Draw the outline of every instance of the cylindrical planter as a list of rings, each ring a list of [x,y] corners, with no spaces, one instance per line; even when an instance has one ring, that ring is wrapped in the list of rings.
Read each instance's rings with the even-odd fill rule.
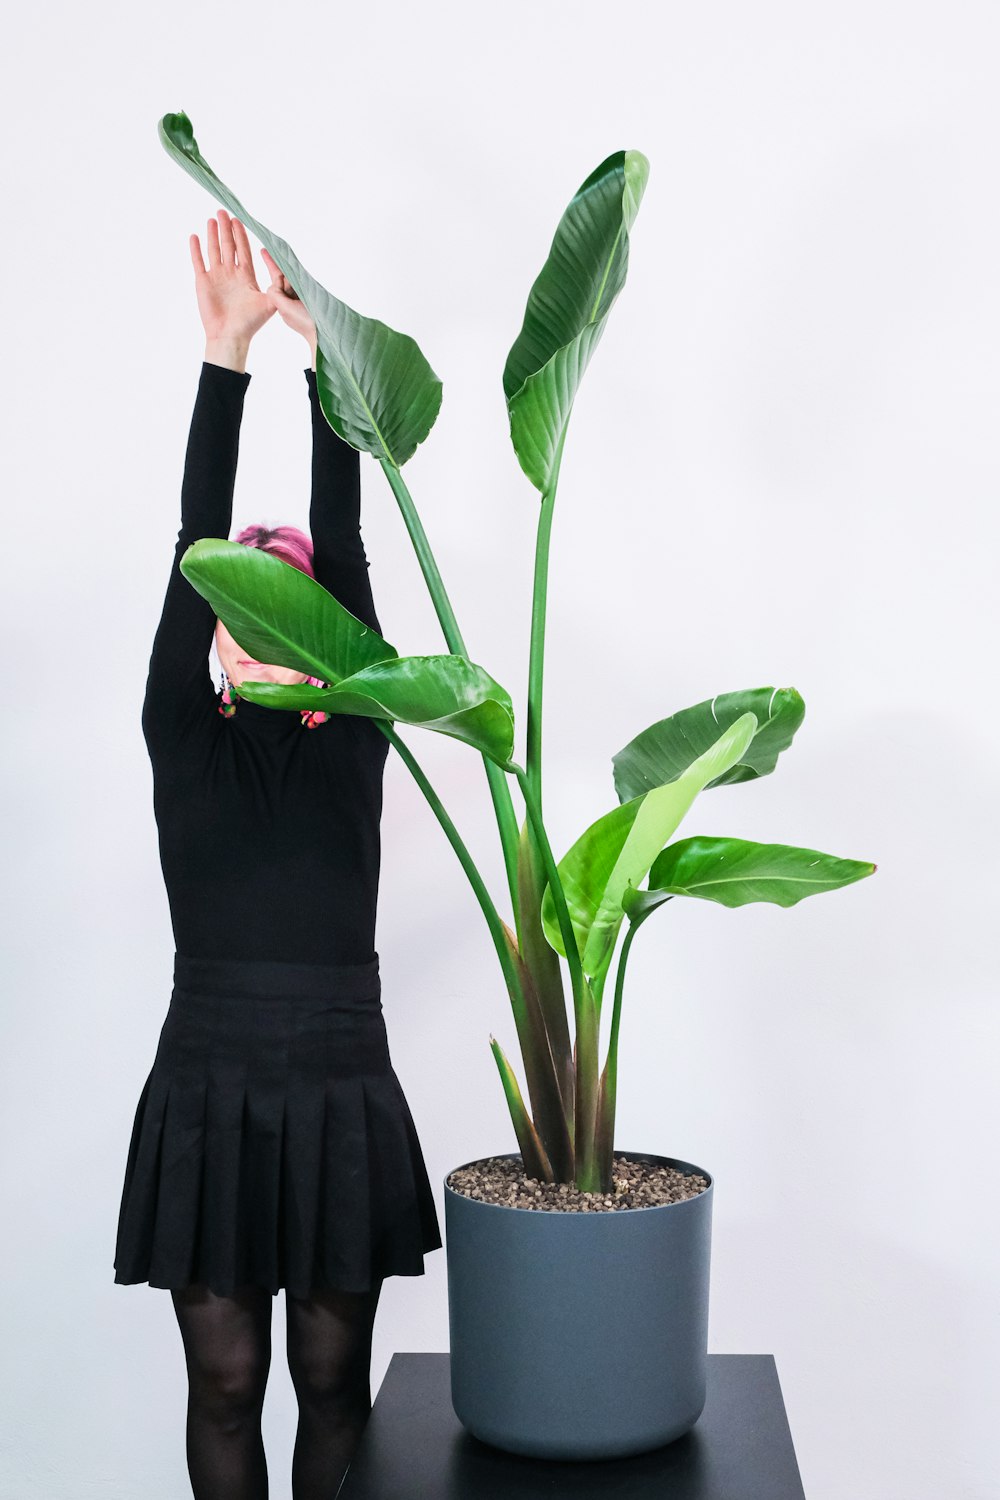
[[[713,1179],[703,1169],[672,1158],[633,1152],[615,1154],[704,1176],[710,1185],[703,1193],[677,1203],[618,1211],[564,1212],[512,1208],[471,1199],[444,1184],[453,1407],[461,1423],[478,1439],[515,1453],[551,1459],[602,1459],[641,1453],[672,1441],[693,1427],[705,1405],[711,1221]]]

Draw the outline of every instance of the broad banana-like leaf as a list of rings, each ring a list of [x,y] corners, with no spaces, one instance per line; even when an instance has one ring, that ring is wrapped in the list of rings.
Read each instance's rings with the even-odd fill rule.
[[[522,328],[509,353],[503,375],[513,445],[521,467],[533,485],[544,494],[550,491],[576,393],[627,274],[630,232],[650,173],[648,159],[638,151],[616,151],[596,168],[577,191],[559,222],[547,259],[529,294]]]
[[[621,902],[629,886],[635,887],[646,875],[663,846],[663,840],[672,835],[700,791],[742,758],[758,725],[754,714],[746,713],[722,733],[708,750],[696,758],[678,778],[624,803],[590,825],[557,865],[585,973],[600,981],[607,970],[624,913]],[[548,941],[565,956],[550,888],[547,884],[542,903],[542,921]]]
[[[307,272],[287,243],[250,215],[230,189],[219,178],[200,153],[189,117],[183,111],[164,115],[158,125],[159,139],[170,156],[260,239],[282,271],[315,322],[318,344],[316,370],[319,401],[330,426],[350,445],[401,468],[428,434],[440,410],[443,386],[414,340],[377,320],[363,316],[333,296]]]
[[[613,757],[615,790],[622,803],[654,787],[677,778],[695,758],[709,748],[723,730],[748,711],[754,714],[759,727],[741,761],[711,782],[710,786],[738,783],[767,775],[774,769],[779,754],[788,748],[805,715],[804,701],[795,689],[762,688],[722,694],[665,718],[643,731]]]
[[[468,743],[502,765],[507,765],[513,752],[514,724],[511,697],[489,674],[460,655],[399,657],[380,661],[325,689],[308,684],[286,685],[244,680],[239,689],[240,696],[272,708],[320,710],[412,724]]]
[[[769,902],[786,908],[811,895],[840,888],[872,874],[875,864],[840,858],[811,849],[717,837],[692,837],[663,848],[650,869],[649,890],[626,893],[625,910],[632,921],[639,921],[668,895],[700,897],[732,908],[755,902]]]
[[[504,765],[513,751],[513,712],[509,694],[483,670],[459,656],[402,658],[377,632],[351,614],[317,581],[271,554],[226,540],[205,538],[189,547],[181,560],[181,572],[212,607],[241,647],[259,660],[305,672],[331,685],[327,688],[244,683],[239,690],[244,697],[276,707],[308,707],[419,724],[466,741]]]
[[[239,645],[260,661],[293,668],[328,681],[338,681],[380,661],[399,655],[377,632],[349,612],[319,582],[267,552],[222,539],[203,538],[190,545],[181,559],[180,570],[195,589],[206,598]]]

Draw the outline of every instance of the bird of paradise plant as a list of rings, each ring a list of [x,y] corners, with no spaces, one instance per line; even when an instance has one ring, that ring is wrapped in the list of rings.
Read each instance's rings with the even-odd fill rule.
[[[649,163],[639,151],[614,151],[582,182],[559,221],[546,262],[529,292],[523,325],[508,355],[502,380],[518,464],[540,495],[534,571],[524,765],[514,760],[514,717],[510,696],[484,669],[472,662],[402,470],[438,417],[443,386],[413,339],[341,303],[309,274],[286,242],[250,216],[202,157],[184,112],[161,118],[159,140],[175,160],[258,236],[314,320],[317,333],[316,377],[321,409],[337,435],[378,462],[397,501],[446,639],[447,656],[403,656],[312,579],[270,555],[220,539],[199,540],[185,553],[181,570],[247,651],[322,679],[329,687],[243,682],[240,694],[266,706],[365,715],[375,720],[416,780],[462,864],[487,922],[511,1003],[528,1095],[526,1103],[513,1067],[495,1037],[490,1039],[525,1170],[539,1180],[573,1182],[583,1191],[610,1191],[617,1082],[618,1041],[627,956],[637,931],[654,909],[680,895],[733,907],[764,900],[783,906],[868,876],[875,866],[809,849],[719,837],[670,841],[700,791],[769,775],[803,720],[804,702],[794,689],[760,688],[718,696],[653,723],[612,758],[617,805],[589,825],[559,862],[554,858],[542,811],[542,696],[549,541],[562,454],[575,395],[626,278],[631,231],[647,182]],[[395,727],[400,722],[452,736],[481,752],[497,820],[513,923],[505,921],[440,797]],[[607,1055],[600,1067],[599,1038],[604,991],[620,930],[627,923],[615,980]],[[571,1037],[560,959],[567,963],[574,1025]],[[514,811],[512,777],[524,801],[523,820]]]

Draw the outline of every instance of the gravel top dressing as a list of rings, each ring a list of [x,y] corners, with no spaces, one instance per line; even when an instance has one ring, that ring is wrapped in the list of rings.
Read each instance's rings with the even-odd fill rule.
[[[446,1180],[448,1187],[463,1195],[486,1203],[529,1210],[565,1212],[594,1212],[655,1207],[697,1196],[708,1188],[709,1182],[701,1175],[686,1175],[673,1168],[615,1155],[613,1159],[613,1191],[608,1194],[580,1192],[573,1184],[547,1183],[525,1176],[521,1158],[487,1158],[453,1171]]]

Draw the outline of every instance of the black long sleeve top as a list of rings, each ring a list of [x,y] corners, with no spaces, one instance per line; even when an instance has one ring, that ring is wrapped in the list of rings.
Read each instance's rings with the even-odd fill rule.
[[[211,606],[179,572],[180,558],[195,539],[229,536],[244,398],[252,376],[203,363],[186,452],[178,541],[149,666],[141,723],[153,771],[154,809],[176,951],[190,957],[226,957],[340,964],[367,962],[374,956],[383,772],[389,744],[372,719],[334,714],[316,728],[304,729],[299,711],[267,708],[239,699],[230,719],[218,712],[220,697],[209,677],[207,660],[217,619]],[[305,370],[312,411],[312,481],[310,520],[316,577],[350,612],[379,632],[360,527],[360,454],[331,430],[320,408],[314,371]]]

